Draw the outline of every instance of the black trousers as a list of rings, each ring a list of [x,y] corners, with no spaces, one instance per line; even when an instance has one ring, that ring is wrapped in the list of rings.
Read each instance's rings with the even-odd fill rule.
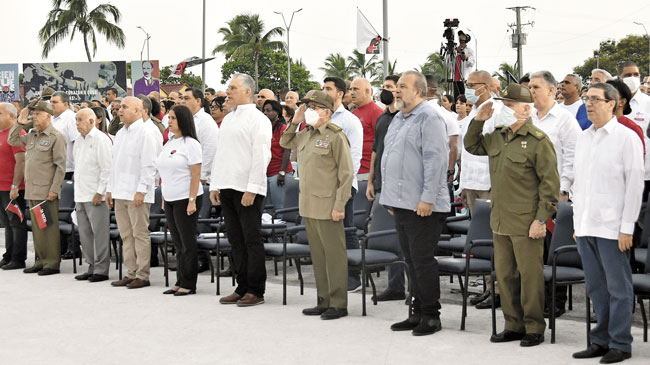
[[[351,197],[347,202],[345,206],[344,228],[355,227],[354,220],[354,209],[353,204],[354,198],[357,192],[356,188],[352,188],[351,193]],[[356,230],[352,232],[345,232],[346,246],[347,250],[360,248],[358,235],[357,235]],[[360,269],[354,267],[348,266],[348,276],[349,280],[355,281],[356,283],[360,283]]]
[[[440,288],[438,263],[434,255],[447,213],[441,213],[433,212],[431,216],[423,217],[418,216],[414,210],[394,209],[395,221],[401,247],[408,267],[411,283],[411,287],[413,298],[413,309],[416,314],[439,316],[440,305],[439,301],[440,295]]]
[[[226,233],[232,248],[233,263],[237,274],[237,281],[238,285],[235,292],[241,296],[250,293],[263,298],[265,291],[266,274],[265,253],[261,235],[261,218],[263,207],[264,196],[257,194],[252,205],[245,208],[241,203],[243,193],[232,189],[222,189],[220,193],[222,212],[225,221]]]
[[[197,249],[197,226],[198,214],[202,205],[202,198],[200,195],[196,201],[196,211],[188,217],[187,212],[188,199],[173,201],[165,201],[165,214],[173,242],[176,248],[177,262],[177,268],[176,272],[177,278],[175,285],[185,289],[196,290],[196,285],[198,272]]]
[[[0,220],[5,228],[5,243],[6,251],[3,255],[3,259],[19,263],[24,263],[26,259],[27,245],[27,232],[26,219],[24,216],[22,223],[19,217],[15,214],[6,210],[5,209],[11,201],[9,191],[0,191]],[[24,190],[19,190],[19,196],[14,200],[24,215],[26,204],[24,197]]]

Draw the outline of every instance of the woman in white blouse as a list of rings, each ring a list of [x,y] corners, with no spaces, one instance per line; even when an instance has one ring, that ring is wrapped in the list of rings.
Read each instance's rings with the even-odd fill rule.
[[[176,105],[169,112],[169,124],[170,140],[165,144],[156,160],[156,166],[160,174],[163,200],[163,207],[173,241],[177,251],[177,280],[174,286],[162,294],[172,294],[177,297],[195,293],[198,270],[196,240],[198,212],[201,208],[202,199],[198,198],[203,192],[200,183],[200,176],[202,160],[202,150],[195,130],[192,113],[186,106]]]

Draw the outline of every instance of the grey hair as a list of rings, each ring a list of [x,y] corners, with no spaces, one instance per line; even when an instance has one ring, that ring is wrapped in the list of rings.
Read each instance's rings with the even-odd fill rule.
[[[612,75],[607,71],[603,69],[596,68],[591,71],[591,75],[593,78],[594,73],[602,73],[605,77],[605,81],[609,81],[614,79]]]
[[[618,105],[619,92],[618,91],[614,86],[608,83],[597,83],[593,85],[591,85],[590,89],[593,88],[600,89],[604,91],[606,99],[614,101],[615,103],[613,110],[615,111]]]
[[[557,86],[557,82],[553,75],[550,71],[544,70],[533,73],[530,77],[530,79],[537,78],[542,78],[548,85],[553,87],[556,88]]]
[[[410,71],[406,71],[402,74],[402,78],[404,76],[410,75],[414,75],[416,79],[415,82],[415,87],[421,91],[421,97],[425,97],[427,93],[427,82],[425,76],[421,73],[417,71],[409,70]]]
[[[255,82],[255,80],[250,76],[246,74],[240,73],[238,73],[233,76],[233,79],[241,78],[244,89],[250,89],[251,91],[251,101],[254,101],[254,96],[256,87]]]
[[[1,104],[0,102],[0,106],[4,106],[6,107],[8,112],[15,118],[17,117],[18,113],[18,112],[15,106],[11,103],[2,102]]]
[[[582,88],[582,80],[581,76],[580,76],[576,74],[570,74],[566,75],[569,76],[573,78],[575,86],[576,85],[577,85],[579,90]]]
[[[68,94],[64,92],[60,91],[59,91],[52,93],[52,97],[57,96],[61,98],[62,102],[70,104],[70,99]]]
[[[472,72],[471,71],[470,75],[476,75],[481,81],[485,83],[489,86],[489,84],[492,78],[491,74],[488,72],[483,70],[480,70]]]
[[[139,94],[135,97],[141,100],[143,105],[143,109],[147,111],[149,115],[150,113],[151,115],[152,108],[152,104],[150,98],[142,94]]]

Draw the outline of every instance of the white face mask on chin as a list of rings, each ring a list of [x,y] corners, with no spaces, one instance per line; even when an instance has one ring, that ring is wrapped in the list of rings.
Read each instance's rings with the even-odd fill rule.
[[[305,112],[305,120],[306,124],[312,126],[312,127],[317,123],[320,118],[319,114],[314,110],[308,108]]]

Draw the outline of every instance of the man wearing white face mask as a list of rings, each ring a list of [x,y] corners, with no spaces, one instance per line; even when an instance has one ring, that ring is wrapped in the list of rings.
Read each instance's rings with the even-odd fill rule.
[[[646,132],[645,143],[647,146],[650,141],[647,135],[647,130],[650,123],[650,96],[638,91],[641,83],[639,68],[633,61],[626,61],[619,68],[619,76],[630,89],[632,93],[632,98],[629,102],[631,109],[631,113],[624,115],[628,118],[632,120],[641,127],[644,132]],[[650,158],[645,158],[645,188],[643,194],[643,201],[645,201],[650,190]]]
[[[544,306],[543,239],[546,234],[546,221],[556,212],[560,189],[560,182],[553,144],[545,133],[533,125],[531,114],[533,98],[529,89],[522,85],[510,84],[504,92],[502,98],[504,106],[497,117],[496,125],[500,125],[493,133],[483,134],[483,125],[494,113],[487,102],[471,122],[464,141],[467,151],[475,155],[489,155],[492,205],[490,224],[494,234],[494,260],[506,330],[491,337],[491,342],[506,342],[520,340],[520,345],[526,347],[538,345],[544,341],[544,331],[546,327],[543,314]]]

